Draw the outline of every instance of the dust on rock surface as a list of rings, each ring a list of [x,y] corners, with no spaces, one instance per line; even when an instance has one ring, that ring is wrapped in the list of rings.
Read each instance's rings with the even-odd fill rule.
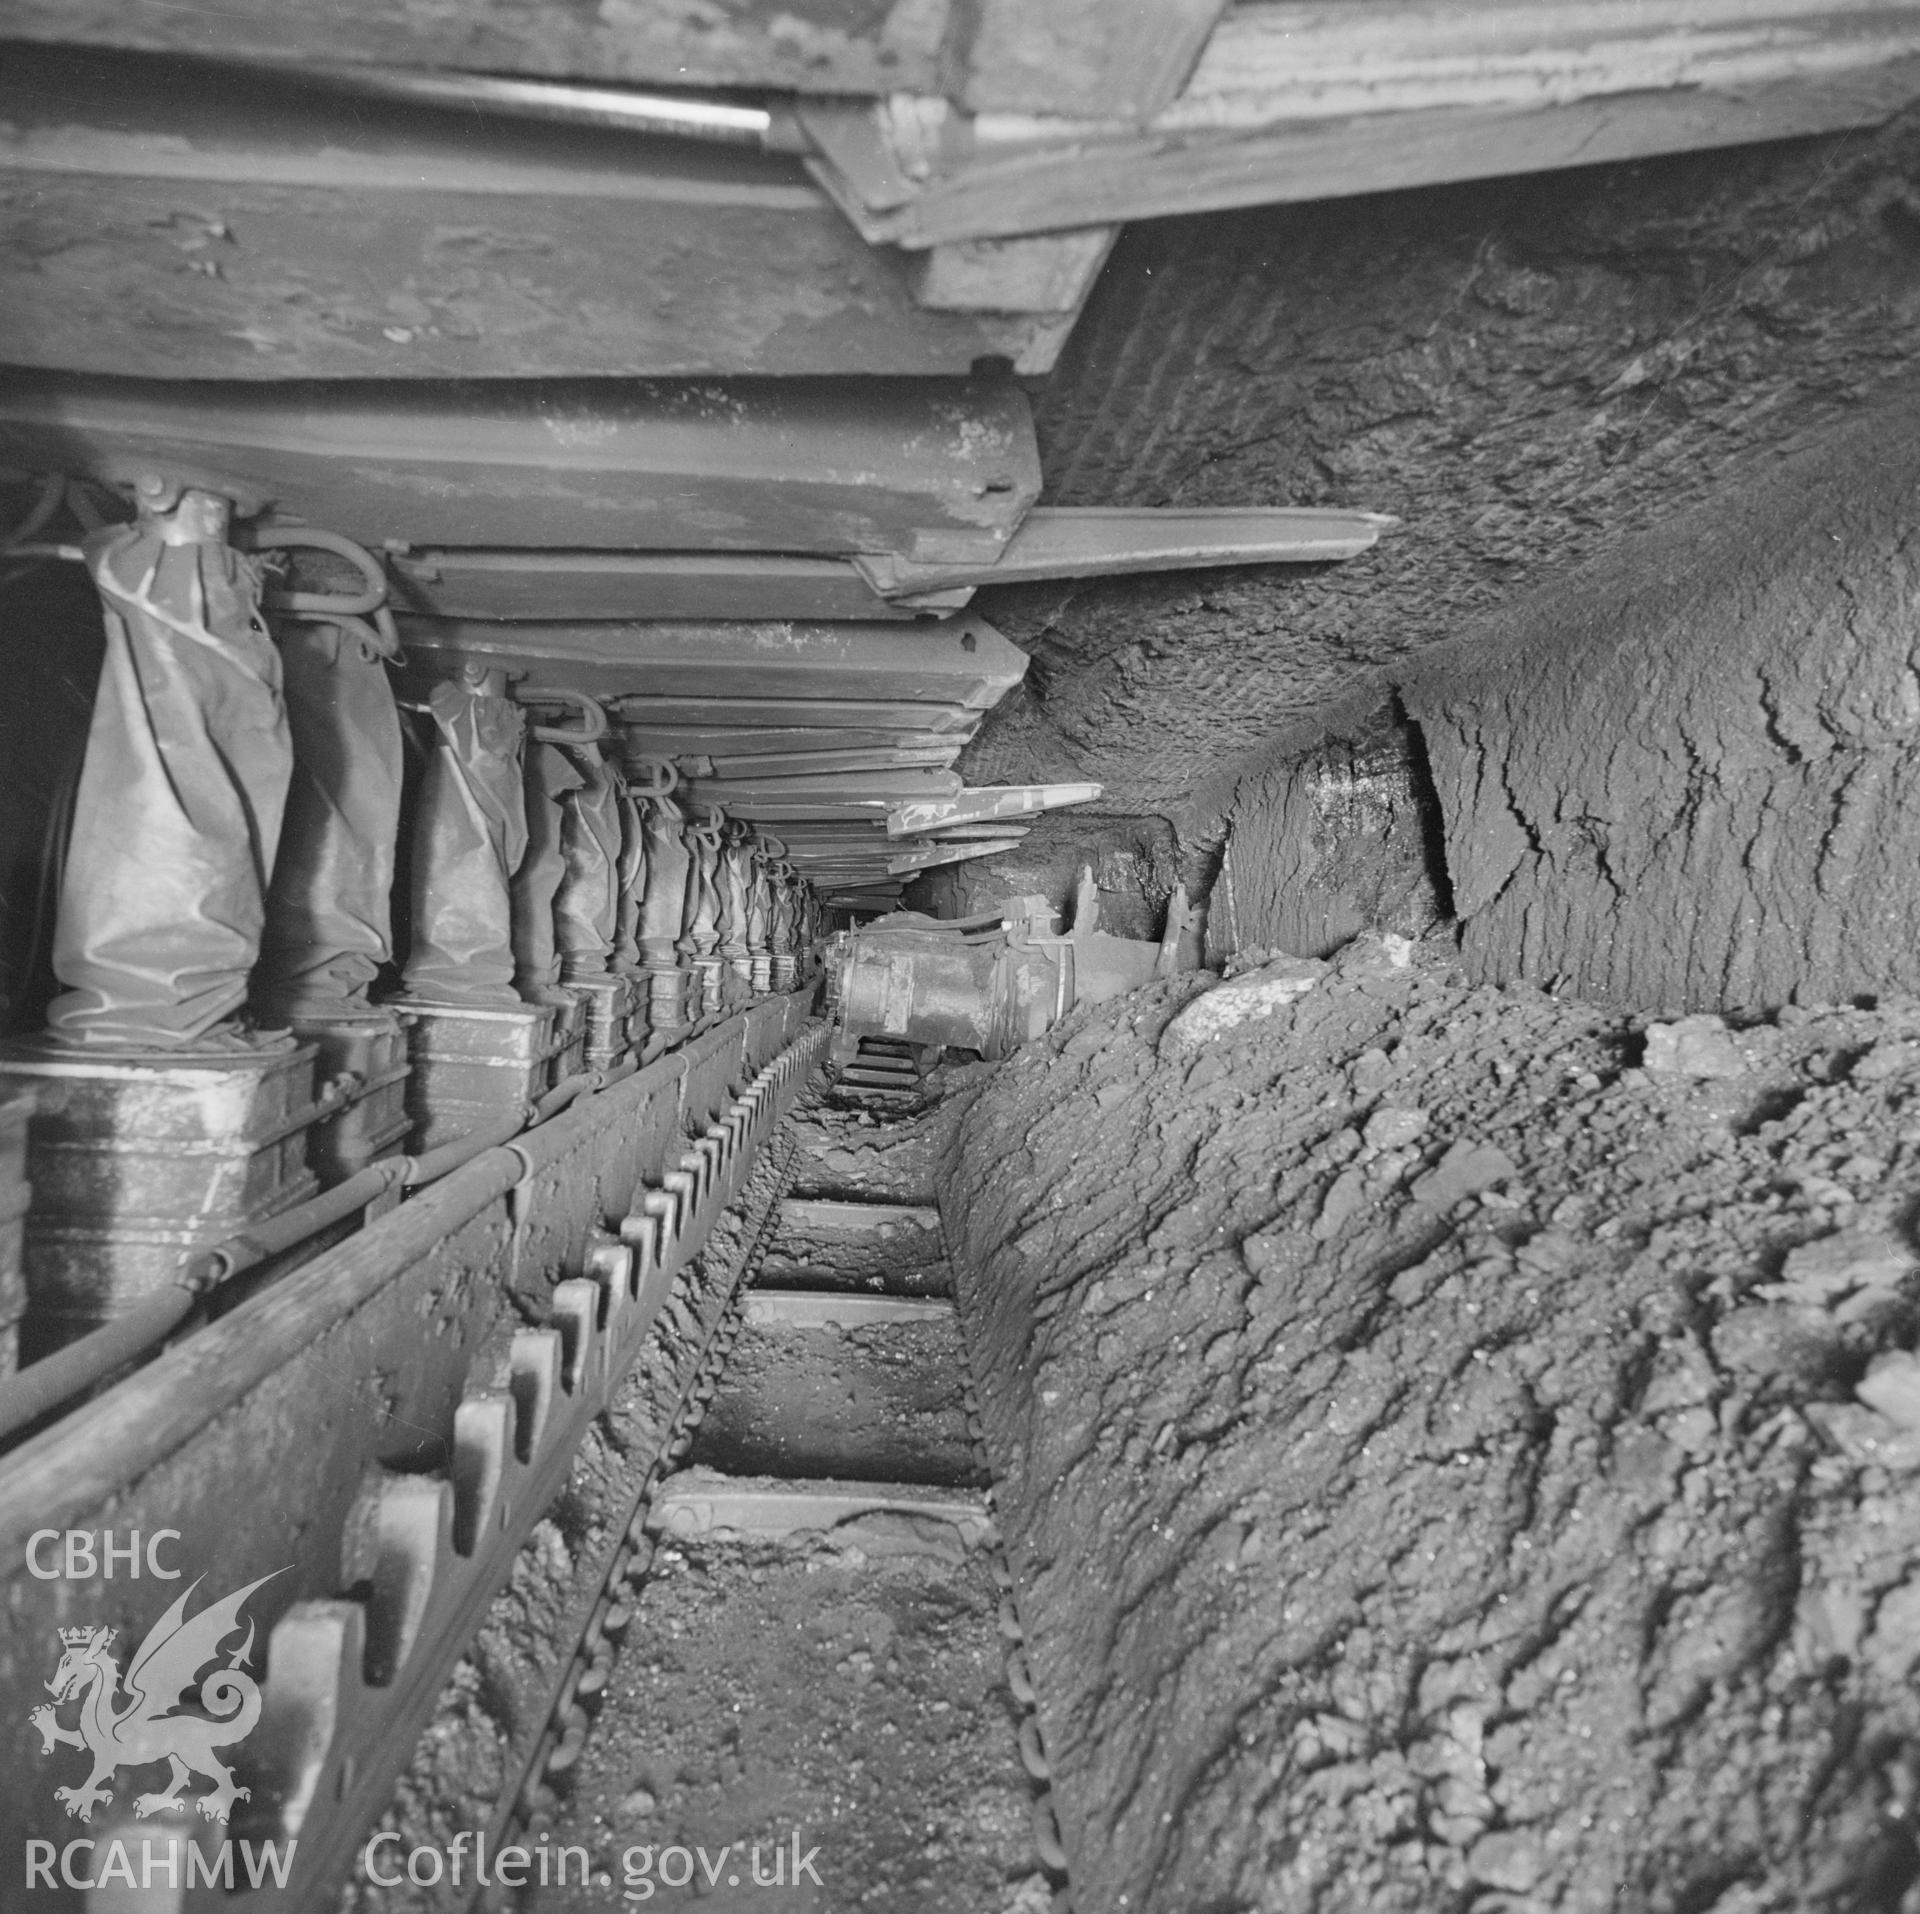
[[[1375,942],[1356,944],[1295,1001],[1184,1051],[1161,1042],[1176,1012],[1212,980],[1180,978],[1070,1019],[971,1096],[946,1184],[995,1474],[1080,1902],[1107,1909],[1831,1910],[1920,1908],[1913,1813],[1920,1782],[1920,1372],[1912,1232],[1920,1197],[1920,1004],[1790,1011],[1753,1028],[1658,1030],[1529,988],[1470,988],[1430,949],[1397,968]]]
[[[790,1128],[799,1154],[792,1194],[795,1198],[921,1206],[934,1203],[938,1167],[948,1143],[955,1112],[940,1094],[957,1074],[949,1067],[932,1074],[908,1106],[882,1117],[850,1100],[819,1093],[804,1101]],[[938,1232],[913,1232],[902,1222],[872,1232],[804,1227],[783,1216],[758,1263],[756,1281],[771,1288],[846,1289],[932,1295],[948,1293],[950,1281]],[[926,1236],[917,1255],[907,1253],[915,1233]]]
[[[1914,364],[1920,116],[1909,111],[1881,130],[1361,198],[1138,223],[1125,233],[1036,408],[1049,503],[1065,505],[1337,505],[1388,511],[1404,521],[1372,554],[1344,563],[999,587],[975,605],[1034,657],[1025,687],[990,714],[959,765],[971,784],[1095,778],[1108,810],[1173,816],[1187,839],[1207,823],[1187,808],[1226,759],[1265,747],[1279,724],[1322,710],[1428,645],[1460,636],[1501,606],[1762,467],[1781,446],[1861,412]]]
[[[977,1471],[964,1417],[964,1360],[953,1323],[892,1323],[846,1328],[831,1324],[800,1328],[775,1322],[749,1325],[733,1349],[725,1376],[700,1428],[688,1463],[742,1476],[806,1477],[965,1485],[973,1482]]]
[[[999,1596],[978,1556],[963,1566],[909,1554],[870,1554],[821,1540],[809,1549],[711,1543],[659,1549],[572,1798],[551,1839],[588,1849],[595,1886],[527,1895],[529,1914],[605,1910],[644,1849],[658,1905],[747,1910],[773,1904],[810,1913],[868,1907],[878,1914],[1014,1914],[1034,1906],[1028,1803],[994,1621]],[[660,1885],[660,1862],[674,1846],[693,1854],[693,1886]],[[784,1892],[767,1892],[777,1849],[787,1872]],[[795,1845],[811,1871],[794,1871]]]
[[[800,1153],[793,1191],[795,1195],[902,1203],[927,1203],[933,1201],[938,1166],[950,1126],[949,1116],[927,1093],[908,1112],[881,1118],[866,1108],[840,1103],[819,1094],[806,1099],[791,1122],[790,1132]]]

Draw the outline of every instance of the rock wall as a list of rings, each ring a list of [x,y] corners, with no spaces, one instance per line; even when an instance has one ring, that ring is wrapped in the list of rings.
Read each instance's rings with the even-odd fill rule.
[[[1859,422],[1527,598],[1484,637],[1430,655],[1398,680],[1407,709],[1422,727],[1445,822],[1445,853],[1470,973],[1481,979],[1532,978],[1589,998],[1657,1010],[1750,1008],[1920,988],[1920,577],[1914,501],[1920,494],[1920,390],[1908,389]]]
[[[1209,952],[1220,956],[1257,949],[1280,949],[1300,956],[1324,957],[1366,928],[1419,938],[1451,911],[1436,839],[1440,825],[1418,732],[1389,708],[1373,707],[1330,727],[1326,740],[1245,777],[1235,792],[1221,871],[1212,889],[1208,928]]]
[[[1099,894],[1101,927],[1111,934],[1134,938],[1158,938],[1164,926],[1167,902],[1181,876],[1180,854],[1172,828],[1163,818],[1109,818],[1065,812],[1042,815],[1016,849],[985,859],[936,868],[917,883],[908,897],[910,906],[950,918],[980,915],[1019,895],[1043,895],[1068,920],[1080,869],[1091,867]]]
[[[1435,1914],[1864,1914],[1916,1907],[1913,1803],[1920,1794],[1920,1371],[1914,1218],[1920,1197],[1920,1006],[1782,1012],[1776,1023],[1730,1032],[1708,1020],[1658,1028],[1528,988],[1466,987],[1427,956],[1363,941],[1329,968],[1293,961],[1216,988],[1185,976],[1076,1015],[1002,1066],[979,1070],[941,1195],[1078,1906],[1121,1914]]]
[[[1048,501],[1064,505],[1341,504],[1394,512],[1404,523],[1372,552],[1342,565],[1235,570],[983,592],[977,606],[1034,656],[1029,693],[991,716],[962,765],[973,782],[1084,775],[1107,785],[1106,808],[1177,815],[1211,776],[1351,693],[1721,489],[1802,432],[1869,413],[1891,379],[1915,368],[1920,315],[1920,114],[1878,133],[1205,218],[1143,222],[1124,235],[1060,364],[1036,399]]]

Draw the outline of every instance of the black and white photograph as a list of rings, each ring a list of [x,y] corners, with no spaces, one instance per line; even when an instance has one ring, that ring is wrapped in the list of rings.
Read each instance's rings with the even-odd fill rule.
[[[1920,0],[0,0],[0,1914],[1920,1914]]]

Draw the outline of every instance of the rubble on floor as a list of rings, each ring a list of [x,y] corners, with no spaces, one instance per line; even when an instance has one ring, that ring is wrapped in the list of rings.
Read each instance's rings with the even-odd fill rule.
[[[1920,1690],[1920,1313],[1912,1230],[1920,1207],[1920,1003],[1791,1010],[1747,1029],[1697,1017],[1654,1026],[1527,988],[1467,988],[1436,951],[1368,937],[1321,970],[1282,959],[1228,982],[1188,975],[1075,1017],[997,1071],[973,1070],[943,1198],[1079,1906],[1116,1910],[1641,1910],[1691,1914],[1919,1908]]]

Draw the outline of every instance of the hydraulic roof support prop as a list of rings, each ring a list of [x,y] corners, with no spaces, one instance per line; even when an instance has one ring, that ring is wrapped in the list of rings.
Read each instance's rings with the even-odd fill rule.
[[[614,968],[620,931],[622,861],[624,850],[624,787],[596,741],[584,740],[571,747],[570,755],[583,783],[563,800],[562,852],[566,872],[554,900],[555,931],[561,954],[561,987],[581,1001],[586,1013],[586,1067],[603,1071],[625,1054],[631,1039],[632,987]]]
[[[413,1068],[407,1093],[416,1149],[434,1148],[526,1107],[555,1083],[556,1008],[527,1003],[516,993],[512,879],[528,851],[524,754],[526,717],[508,696],[505,670],[474,667],[433,686],[422,706],[435,728],[413,820],[411,943],[396,1007],[411,1019]]]
[[[651,1037],[677,1033],[694,1019],[689,1001],[692,967],[678,946],[687,922],[693,873],[693,855],[687,820],[673,795],[679,780],[672,764],[630,760],[630,771],[646,773],[648,784],[639,787],[645,805],[645,884],[640,904],[638,935],[642,968],[647,980],[647,1026]]]
[[[294,764],[279,661],[262,615],[260,566],[227,542],[234,507],[228,498],[147,472],[138,485],[139,516],[87,540],[88,566],[104,604],[107,645],[77,797],[55,939],[54,969],[68,989],[48,1010],[49,1034],[71,1048],[174,1052],[236,1047],[244,1041],[235,1028],[264,932],[267,888]]]
[[[705,821],[687,826],[692,858],[685,925],[677,945],[698,983],[700,1013],[708,1016],[718,1011],[722,1003],[724,964],[718,953],[721,914],[720,869],[727,816],[716,807],[707,804]]]
[[[47,1037],[13,1044],[0,1062],[0,1090],[30,1089],[35,1101],[23,1259],[28,1297],[20,1351],[29,1361],[135,1308],[172,1280],[181,1255],[304,1201],[316,1188],[305,1161],[304,1132],[333,1107],[314,1096],[313,1050],[283,1033],[253,1034],[243,1013],[266,927],[268,883],[294,766],[279,660],[261,613],[261,567],[228,542],[236,498],[190,477],[147,471],[134,484],[136,519],[91,532],[80,551],[101,596],[107,644],[78,790],[55,931],[54,970],[68,990],[51,1005]]]
[[[392,907],[402,806],[403,748],[399,714],[388,671],[398,654],[397,632],[385,603],[386,577],[374,556],[344,537],[310,528],[257,531],[249,541],[255,550],[316,550],[344,560],[362,575],[363,590],[343,593],[294,589],[268,575],[266,604],[278,643],[294,752],[293,774],[267,901],[261,956],[251,984],[255,1015],[264,1026],[284,1026],[317,1047],[320,1079],[348,1090],[338,1113],[313,1126],[307,1159],[325,1187],[339,1184],[402,1143],[410,1126],[404,1103],[409,1058],[405,1029],[393,1010],[371,1003],[369,991],[394,955]]]

